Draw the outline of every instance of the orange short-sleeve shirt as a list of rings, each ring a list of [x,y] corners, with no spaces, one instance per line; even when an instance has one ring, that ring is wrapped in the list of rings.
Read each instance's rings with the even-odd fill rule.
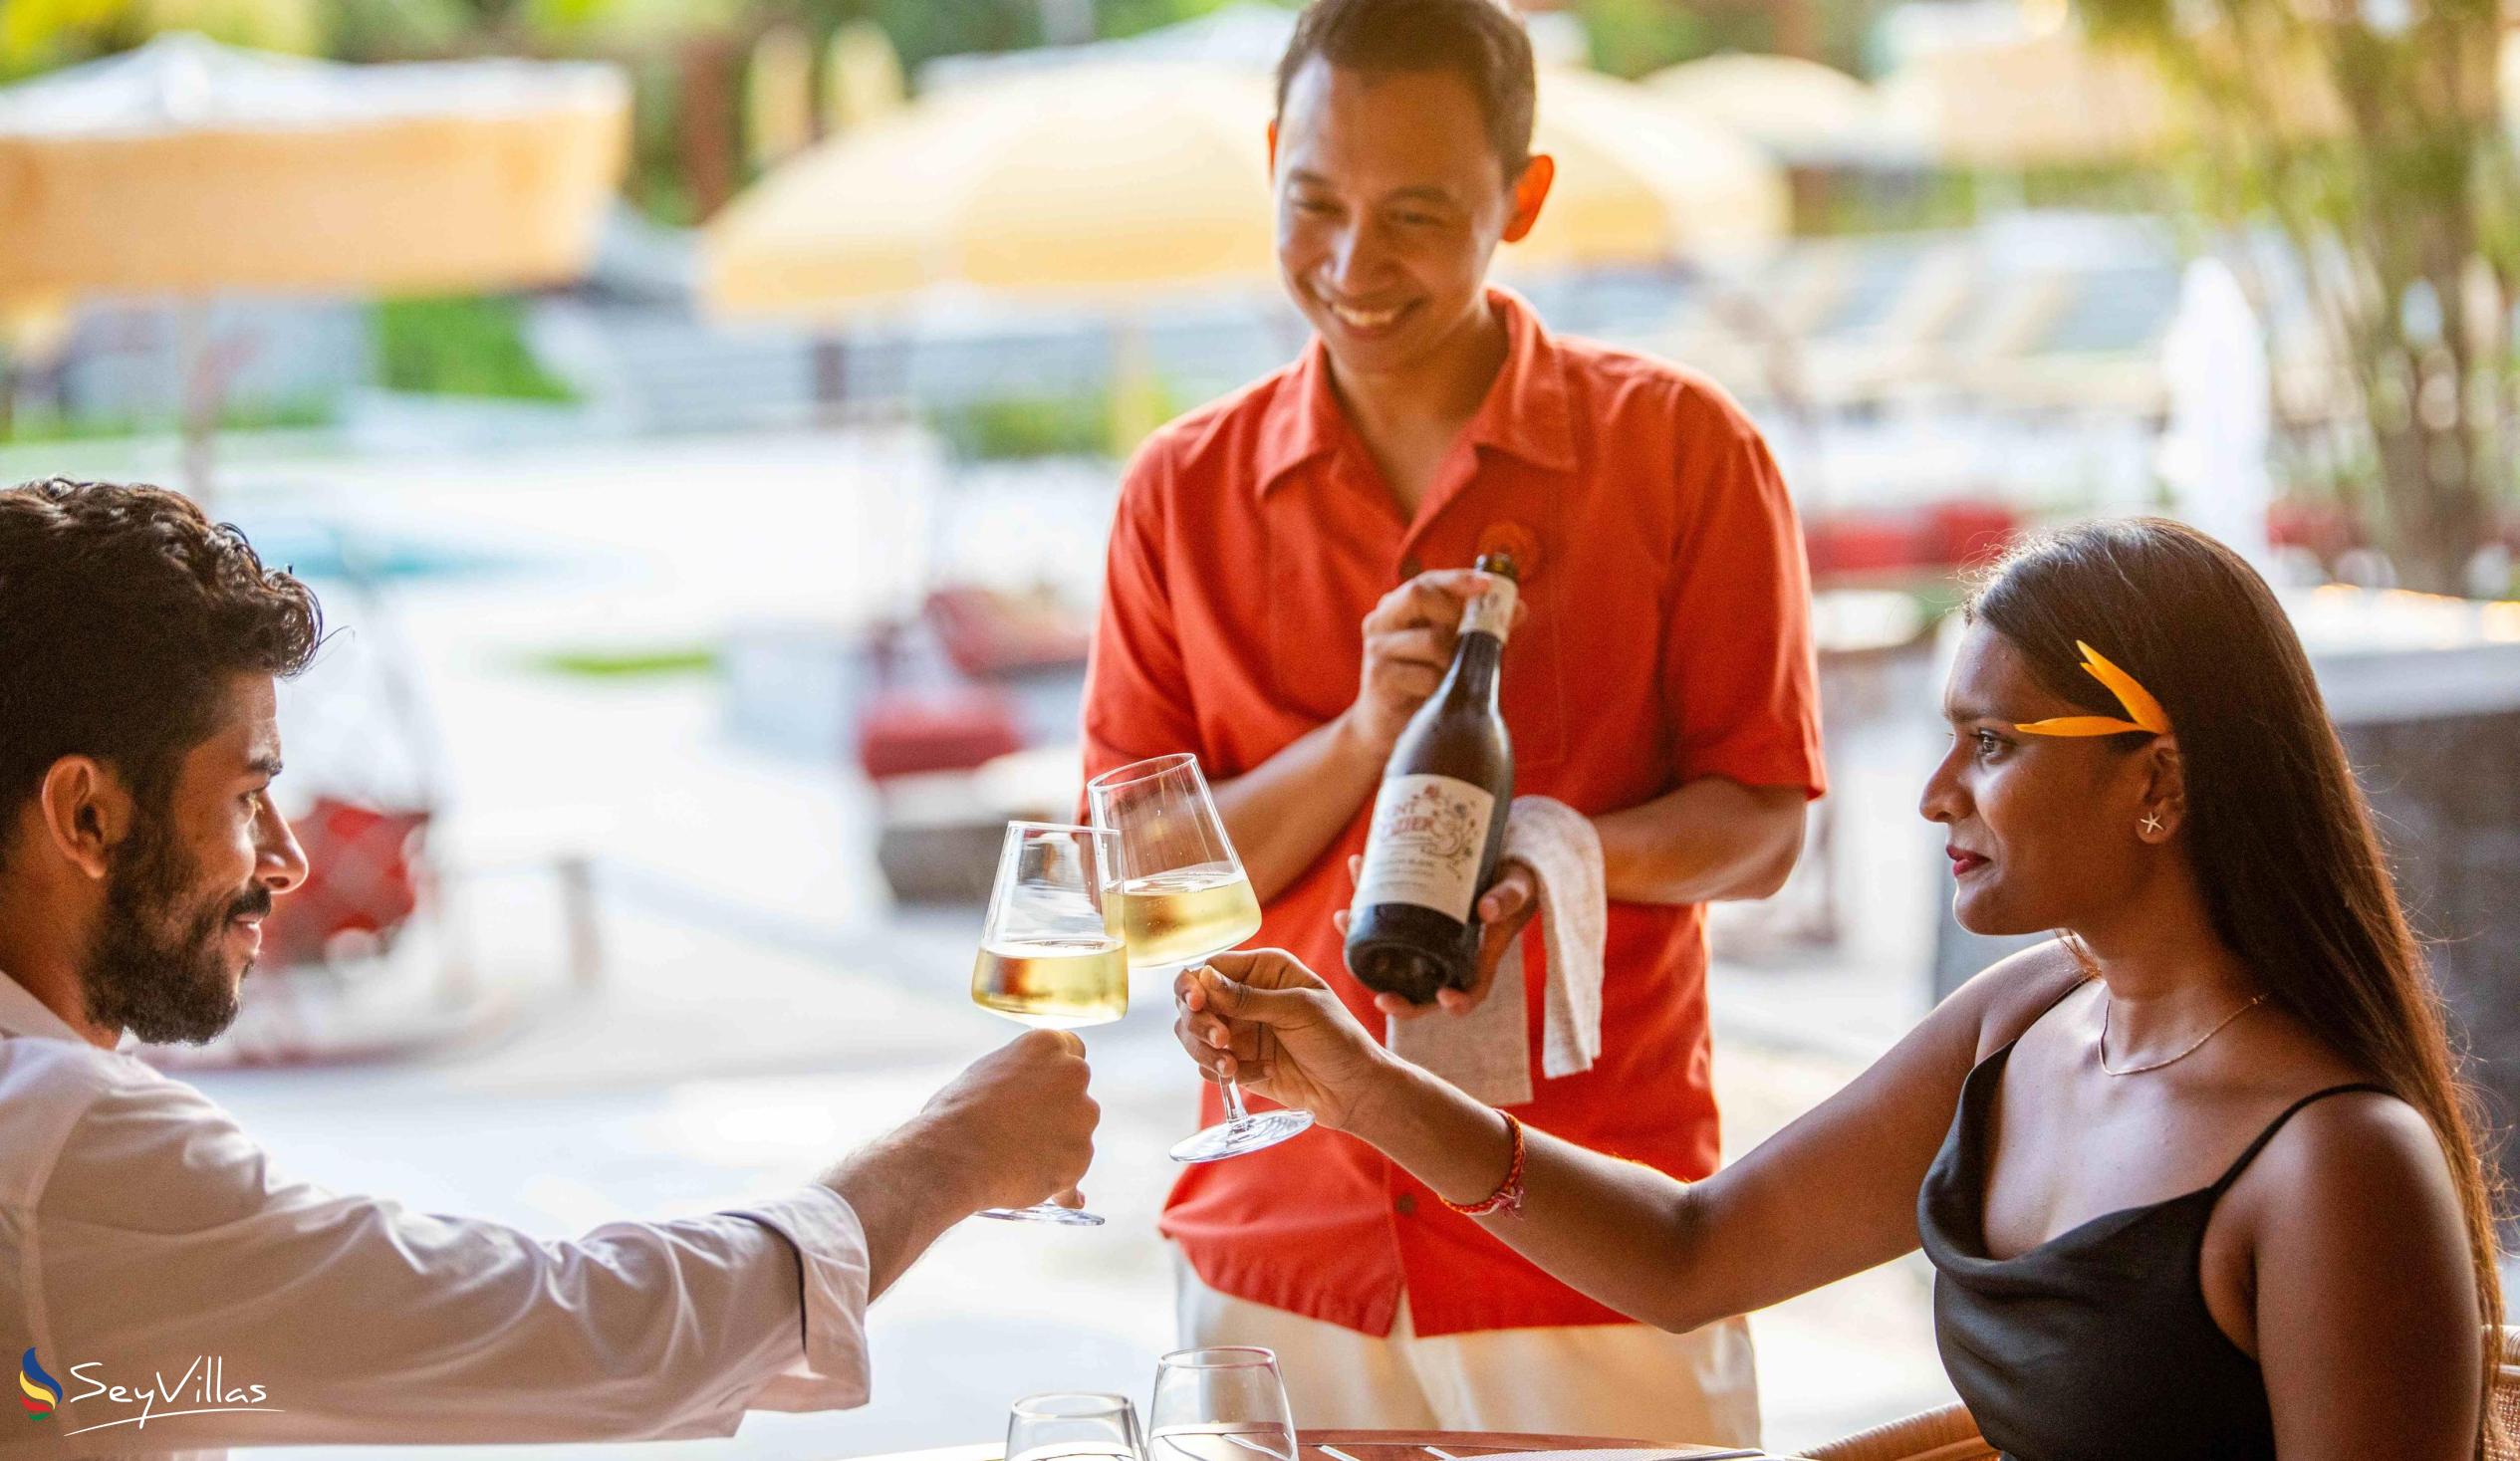
[[[1669,364],[1548,334],[1524,302],[1492,290],[1511,342],[1499,378],[1409,522],[1334,400],[1319,340],[1293,365],[1159,430],[1131,465],[1117,513],[1083,712],[1088,775],[1139,758],[1190,749],[1219,782],[1249,771],[1353,702],[1363,661],[1361,622],[1383,594],[1424,569],[1467,566],[1490,531],[1517,534],[1527,546],[1521,598],[1530,610],[1508,641],[1500,695],[1516,757],[1516,793],[1551,796],[1595,816],[1641,804],[1698,778],[1823,791],[1805,558],[1789,498],[1757,430],[1715,385]],[[1417,1334],[1623,1322],[1620,1316],[1550,1279],[1360,1141],[1319,1130],[1264,1152],[1184,1169],[1161,1222],[1205,1283],[1223,1293],[1378,1336],[1388,1333],[1404,1291]],[[1588,1073],[1537,1083],[1520,1115],[1532,1126],[1692,1179],[1710,1174],[1719,1157],[1705,1007],[1706,948],[1699,907],[1610,905],[1601,1061]],[[1370,797],[1312,867],[1268,903],[1258,943],[1286,948],[1335,984],[1371,1029],[1383,1021],[1346,969],[1331,915],[1350,899],[1346,859],[1364,846]],[[1545,956],[1527,939],[1529,1028],[1537,1073]],[[1203,1094],[1204,1120],[1220,1118],[1213,1089]]]

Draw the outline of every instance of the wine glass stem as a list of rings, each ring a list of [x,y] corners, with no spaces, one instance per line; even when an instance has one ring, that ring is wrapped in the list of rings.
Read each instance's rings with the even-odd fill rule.
[[[1239,1126],[1246,1122],[1249,1118],[1238,1084],[1230,1079],[1221,1083],[1221,1096],[1228,1125]]]

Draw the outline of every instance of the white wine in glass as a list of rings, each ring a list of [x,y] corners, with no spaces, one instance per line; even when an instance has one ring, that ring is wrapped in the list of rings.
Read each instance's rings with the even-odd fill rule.
[[[1186,963],[1233,946],[1259,930],[1262,914],[1247,877],[1237,864],[1210,864],[1130,878],[1121,885],[1120,905],[1124,938],[1134,961],[1152,967]]]
[[[1007,827],[972,976],[971,997],[981,1008],[1035,1028],[1072,1029],[1118,1021],[1128,1009],[1129,958],[1121,931],[1115,833],[1090,827],[1014,821]],[[1103,1224],[1102,1217],[1049,1202],[1024,1209],[984,1209],[980,1216],[1087,1226]]]
[[[972,1000],[990,1011],[1042,1028],[1073,1029],[1117,1021],[1127,1012],[1129,967],[1126,944],[1120,936],[1100,938],[1050,938],[982,947],[974,964]]]
[[[1134,968],[1162,968],[1188,964],[1234,947],[1260,930],[1262,913],[1194,756],[1184,753],[1134,763],[1096,777],[1087,787],[1094,824],[1116,832],[1120,925]],[[1310,1113],[1290,1108],[1248,1113],[1238,1084],[1228,1080],[1218,1084],[1227,1119],[1176,1144],[1169,1154],[1182,1163],[1218,1160],[1275,1145],[1311,1126]]]

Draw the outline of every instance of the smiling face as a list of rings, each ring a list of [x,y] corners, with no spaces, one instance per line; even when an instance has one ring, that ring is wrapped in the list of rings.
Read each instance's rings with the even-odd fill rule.
[[[1952,746],[1927,784],[1919,811],[1944,828],[1956,884],[1953,913],[1973,933],[2002,935],[2085,928],[2131,900],[2147,867],[2145,844],[2139,830],[2157,793],[2156,758],[2128,748],[2132,737],[2062,738],[2021,734],[2015,724],[2085,711],[2037,685],[2025,656],[2003,634],[1978,621],[1964,635],[1944,696]]]
[[[305,855],[267,791],[281,766],[272,677],[252,673],[234,676],[223,695],[215,730],[185,754],[160,806],[137,806],[129,833],[113,848],[103,896],[80,968],[89,1020],[106,1030],[127,1030],[150,1042],[204,1041],[220,1033],[236,1016],[241,980],[261,948],[261,924],[275,897],[305,879]]]
[[[1451,71],[1370,71],[1334,65],[1317,56],[1291,78],[1272,137],[1278,261],[1286,288],[1343,370],[1362,375],[1401,375],[1442,363],[1456,350],[1474,349],[1487,313],[1483,282],[1497,243],[1528,231],[1545,196],[1551,163],[1537,156],[1513,179],[1493,146],[1477,94],[1468,79]]]

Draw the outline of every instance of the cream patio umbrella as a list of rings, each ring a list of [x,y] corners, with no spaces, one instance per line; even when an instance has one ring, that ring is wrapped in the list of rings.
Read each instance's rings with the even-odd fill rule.
[[[724,314],[805,316],[834,323],[911,308],[934,291],[965,288],[1013,299],[1089,300],[1133,307],[1161,290],[1264,283],[1275,276],[1264,133],[1273,99],[1261,78],[1187,63],[1074,67],[944,90],[858,131],[822,144],[769,175],[708,228],[702,273],[704,297]],[[1659,261],[1769,242],[1784,231],[1788,197],[1780,170],[1738,139],[1701,124],[1642,88],[1582,72],[1543,75],[1535,145],[1560,161],[1553,197],[1533,235],[1501,256],[1511,268]]]
[[[368,294],[526,287],[563,281],[582,271],[627,158],[629,86],[611,66],[507,61],[352,66],[232,50],[191,35],[173,35],[124,55],[0,90],[0,302],[96,295],[167,295],[197,303],[219,293]],[[188,412],[188,485],[206,490],[206,428],[215,411],[216,381],[203,382]]]
[[[944,90],[811,149],[769,174],[708,227],[701,273],[707,301],[726,314],[845,318],[916,302],[933,289],[961,286],[1021,297],[1069,297],[1255,279],[1270,269],[1270,226],[1264,185],[1267,93],[1256,79],[1198,67],[1119,66],[1061,71]]]
[[[1890,115],[1924,138],[1934,154],[1953,165],[1998,171],[2036,167],[2134,161],[2157,154],[2173,141],[2183,119],[2160,74],[2141,57],[2097,46],[2069,29],[2037,36],[1950,47],[1915,59],[1884,80],[1882,92]]]
[[[1541,73],[1534,147],[1555,157],[1559,172],[1540,220],[1528,238],[1499,252],[1500,264],[1510,273],[1578,265],[1654,263],[1753,254],[1779,241],[1790,230],[1790,194],[1784,171],[1740,136],[1698,119],[1648,88],[1589,71],[1553,69]]]
[[[1955,165],[1998,171],[2057,165],[2141,162],[2219,127],[2240,127],[2297,140],[2336,138],[2351,130],[2345,106],[2314,42],[2249,51],[2247,66],[2283,79],[2272,116],[2219,115],[2169,83],[2158,64],[2141,51],[2094,40],[2069,27],[2033,36],[1949,47],[1920,56],[1886,79],[1881,90],[1894,115],[1925,132],[1941,156]],[[2228,28],[2210,27],[2183,36],[2180,44],[2221,66],[2236,41]]]
[[[1921,129],[1890,112],[1871,85],[1822,63],[1787,56],[1732,53],[1679,64],[1646,77],[1645,85],[1704,122],[1735,133],[1786,164],[1798,166],[1891,165],[1921,161],[1927,152]]]

